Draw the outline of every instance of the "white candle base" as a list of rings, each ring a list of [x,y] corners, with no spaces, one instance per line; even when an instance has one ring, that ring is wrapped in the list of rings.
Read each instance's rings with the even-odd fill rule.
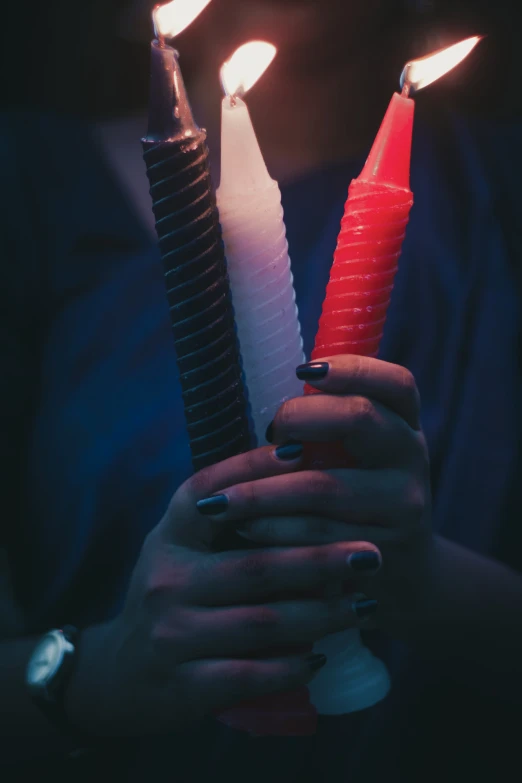
[[[384,663],[373,655],[362,643],[359,629],[354,629],[330,635],[319,641],[314,647],[314,653],[324,653],[328,658],[328,662],[308,686],[311,700],[320,715],[336,715],[347,714],[368,708],[383,700],[388,693],[391,685],[388,671]]]

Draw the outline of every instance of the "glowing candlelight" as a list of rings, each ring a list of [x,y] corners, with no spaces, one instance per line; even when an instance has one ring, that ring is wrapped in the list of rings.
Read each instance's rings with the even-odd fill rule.
[[[482,38],[481,36],[474,36],[465,40],[413,61],[408,62],[405,66],[401,75],[400,82],[401,88],[409,94],[422,89],[443,77],[461,63],[472,51]]]

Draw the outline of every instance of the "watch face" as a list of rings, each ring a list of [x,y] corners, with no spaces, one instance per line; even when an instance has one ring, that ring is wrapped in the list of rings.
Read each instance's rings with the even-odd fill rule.
[[[42,686],[49,682],[60,667],[64,654],[64,646],[59,635],[54,633],[49,633],[43,638],[34,651],[28,665],[27,672],[27,681],[29,685],[37,685]]]

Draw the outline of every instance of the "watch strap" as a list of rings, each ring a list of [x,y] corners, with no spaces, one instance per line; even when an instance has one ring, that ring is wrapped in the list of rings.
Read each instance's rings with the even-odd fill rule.
[[[63,734],[79,739],[80,737],[71,724],[66,713],[64,704],[66,690],[73,672],[78,653],[78,647],[80,639],[80,633],[78,629],[70,624],[59,629],[67,642],[73,646],[74,651],[66,656],[56,679],[52,686],[52,691],[45,694],[34,689],[30,690],[32,699],[35,704],[45,716],[49,722]],[[86,737],[82,737],[83,742]]]

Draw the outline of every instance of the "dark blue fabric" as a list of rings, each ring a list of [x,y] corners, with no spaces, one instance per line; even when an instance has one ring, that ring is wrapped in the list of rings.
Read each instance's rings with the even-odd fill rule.
[[[21,114],[5,118],[2,125],[4,284],[0,317],[4,367],[0,416],[7,436],[1,448],[5,492],[14,510],[3,536],[8,543],[16,584],[32,631],[69,621],[84,625],[115,614],[145,534],[159,521],[175,489],[191,472],[159,259],[99,158],[86,130],[64,119]],[[423,398],[423,419],[432,459],[436,530],[478,551],[510,555],[519,441],[520,233],[522,158],[519,148],[520,128],[439,115],[417,122],[412,166],[415,200],[380,357],[406,365],[414,372]],[[468,758],[477,741],[459,750],[454,735],[463,724],[484,729],[489,707],[480,692],[459,691],[447,670],[416,664],[408,650],[382,647],[394,675],[393,696],[373,711],[340,719],[323,719],[315,740],[251,741],[208,723],[179,738],[147,744],[132,767],[137,781],[171,773],[172,780],[245,779],[245,764],[251,781],[371,781],[385,772],[388,780],[421,780],[417,760],[438,752],[447,780],[460,779],[452,766]],[[306,350],[312,345],[349,181],[360,170],[360,161],[313,175],[284,189],[283,199]],[[507,715],[496,704],[496,725]]]

